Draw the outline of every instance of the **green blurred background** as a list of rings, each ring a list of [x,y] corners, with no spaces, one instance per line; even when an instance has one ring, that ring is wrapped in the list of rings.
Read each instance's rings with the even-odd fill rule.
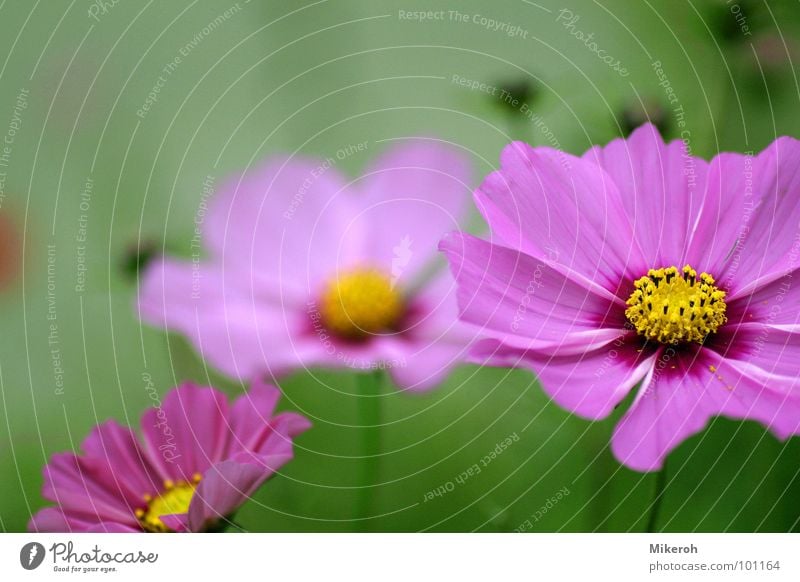
[[[134,425],[150,400],[143,376],[149,373],[161,394],[184,378],[213,383],[234,396],[244,388],[207,371],[184,340],[140,325],[132,308],[138,264],[160,250],[187,257],[204,180],[209,175],[221,178],[271,154],[288,151],[326,157],[349,144],[368,142],[367,150],[341,161],[339,168],[354,175],[391,138],[430,134],[460,144],[474,158],[475,183],[496,165],[500,149],[513,137],[578,153],[623,134],[649,115],[669,137],[687,136],[694,154],[709,157],[719,150],[758,151],[781,133],[800,137],[797,72],[800,6],[797,1],[651,0],[489,1],[359,1],[276,2],[209,0],[158,2],[68,0],[3,0],[0,9],[0,133],[13,134],[5,165],[0,165],[0,322],[0,531],[23,531],[31,513],[41,507],[41,468],[53,452],[76,448],[93,425],[109,417]],[[299,438],[296,460],[261,489],[236,517],[245,529],[262,531],[642,531],[645,527],[655,485],[654,476],[631,472],[614,461],[607,444],[616,418],[596,423],[585,422],[550,404],[527,372],[463,366],[439,389],[423,396],[401,394],[384,385],[384,426],[378,480],[371,485],[370,520],[353,520],[362,476],[352,373],[299,374],[285,380],[283,408],[300,410],[314,420],[315,428]],[[781,443],[754,423],[716,419],[704,433],[686,441],[669,458],[667,490],[657,527],[667,531],[784,531],[800,529],[800,438]],[[504,87],[528,105],[530,117],[456,81],[461,78]],[[454,480],[511,435],[519,440],[463,485]],[[138,114],[159,77],[182,49],[186,54],[167,75],[151,108]],[[621,63],[615,68],[604,63],[574,31],[593,34],[598,47]],[[443,19],[418,22],[400,16],[414,10],[444,10]],[[441,487],[453,490],[425,502],[426,493]],[[480,17],[509,25],[494,32]],[[566,9],[579,18],[568,28]]]

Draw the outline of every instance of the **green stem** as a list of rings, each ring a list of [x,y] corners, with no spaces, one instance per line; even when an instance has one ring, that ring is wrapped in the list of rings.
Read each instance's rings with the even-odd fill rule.
[[[371,525],[370,518],[374,515],[375,487],[379,481],[380,465],[382,415],[381,410],[381,397],[382,375],[380,371],[362,373],[358,375],[357,414],[361,436],[360,483],[356,504],[357,529],[369,530]]]
[[[654,495],[650,510],[646,532],[651,533],[656,532],[656,528],[662,504],[663,499],[665,495],[667,485],[666,460],[663,467],[656,475]]]

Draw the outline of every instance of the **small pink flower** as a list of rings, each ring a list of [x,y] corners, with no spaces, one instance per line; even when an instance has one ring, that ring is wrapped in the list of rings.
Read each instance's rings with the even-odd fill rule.
[[[646,124],[628,138],[590,149],[581,159],[552,149],[512,143],[502,153],[500,170],[490,174],[476,192],[476,203],[491,227],[491,243],[463,234],[453,234],[441,243],[457,279],[461,318],[482,327],[489,338],[476,344],[472,357],[479,363],[527,367],[537,372],[542,387],[560,405],[587,419],[604,419],[639,383],[638,393],[613,434],[611,450],[623,464],[640,471],[659,470],[667,454],[690,436],[701,431],[713,415],[760,421],[782,439],[800,433],[800,345],[798,265],[800,248],[800,141],[780,137],[756,157],[723,152],[710,162],[691,156],[682,142],[664,143],[655,128]]]
[[[144,412],[141,423],[143,445],[131,429],[110,420],[97,426],[82,444],[83,454],[63,453],[54,455],[44,470],[43,496],[57,505],[40,510],[29,522],[29,530],[43,532],[198,532],[213,529],[245,502],[262,483],[293,457],[292,439],[312,426],[307,419],[295,413],[272,415],[281,391],[256,380],[248,393],[237,398],[230,407],[224,394],[214,389],[185,384],[170,391],[161,405]]]
[[[469,164],[462,154],[437,142],[417,140],[389,148],[361,178],[348,182],[335,167],[337,159],[272,158],[259,168],[224,184],[198,215],[194,248],[204,247],[208,258],[183,261],[166,258],[153,262],[145,273],[139,295],[140,317],[150,324],[186,334],[204,359],[229,376],[241,378],[267,372],[277,375],[312,366],[370,369],[386,367],[400,387],[416,390],[428,389],[439,383],[464,352],[468,337],[458,319],[452,279],[445,268],[434,272],[438,241],[464,217],[469,203]]]

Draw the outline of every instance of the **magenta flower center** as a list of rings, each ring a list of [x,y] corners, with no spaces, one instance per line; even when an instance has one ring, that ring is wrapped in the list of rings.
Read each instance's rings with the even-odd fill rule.
[[[649,270],[647,275],[634,282],[635,289],[627,301],[626,316],[639,334],[650,340],[668,344],[676,344],[686,342],[703,342],[708,335],[714,333],[727,321],[725,297],[726,293],[717,287],[712,276],[704,272],[698,277],[694,269],[687,265],[680,272],[675,266]]]
[[[161,519],[162,515],[183,514],[187,513],[198,483],[202,478],[200,474],[195,474],[191,481],[177,481],[167,480],[164,484],[164,489],[158,496],[145,495],[144,500],[147,506],[136,510],[136,515],[142,527],[148,532],[161,533],[172,531]]]
[[[326,328],[338,336],[350,339],[360,339],[372,334],[390,331],[394,328],[404,313],[404,304],[402,296],[394,287],[390,279],[381,271],[371,268],[360,268],[341,274],[328,283],[322,295],[320,309],[322,321]]]

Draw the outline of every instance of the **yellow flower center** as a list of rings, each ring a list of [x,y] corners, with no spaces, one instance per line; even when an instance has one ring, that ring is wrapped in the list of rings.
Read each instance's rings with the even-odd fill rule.
[[[326,328],[337,335],[351,339],[359,339],[368,335],[391,330],[398,322],[404,312],[404,305],[402,297],[385,274],[377,269],[363,268],[350,271],[340,275],[326,286],[321,298],[320,313],[322,321]]]
[[[161,519],[162,515],[182,514],[187,513],[198,483],[201,479],[201,474],[195,474],[191,482],[183,481],[175,482],[171,480],[165,481],[163,492],[156,496],[145,495],[146,508],[136,510],[136,516],[144,529],[149,532],[168,532],[172,531]]]
[[[717,331],[720,326],[726,322],[726,304],[724,300],[726,293],[715,286],[715,279],[703,271],[698,278],[695,270],[687,265],[680,272],[675,266],[649,270],[647,275],[634,282],[635,289],[627,301],[626,316],[638,333],[648,339],[667,344],[686,342],[703,342],[708,335]]]

